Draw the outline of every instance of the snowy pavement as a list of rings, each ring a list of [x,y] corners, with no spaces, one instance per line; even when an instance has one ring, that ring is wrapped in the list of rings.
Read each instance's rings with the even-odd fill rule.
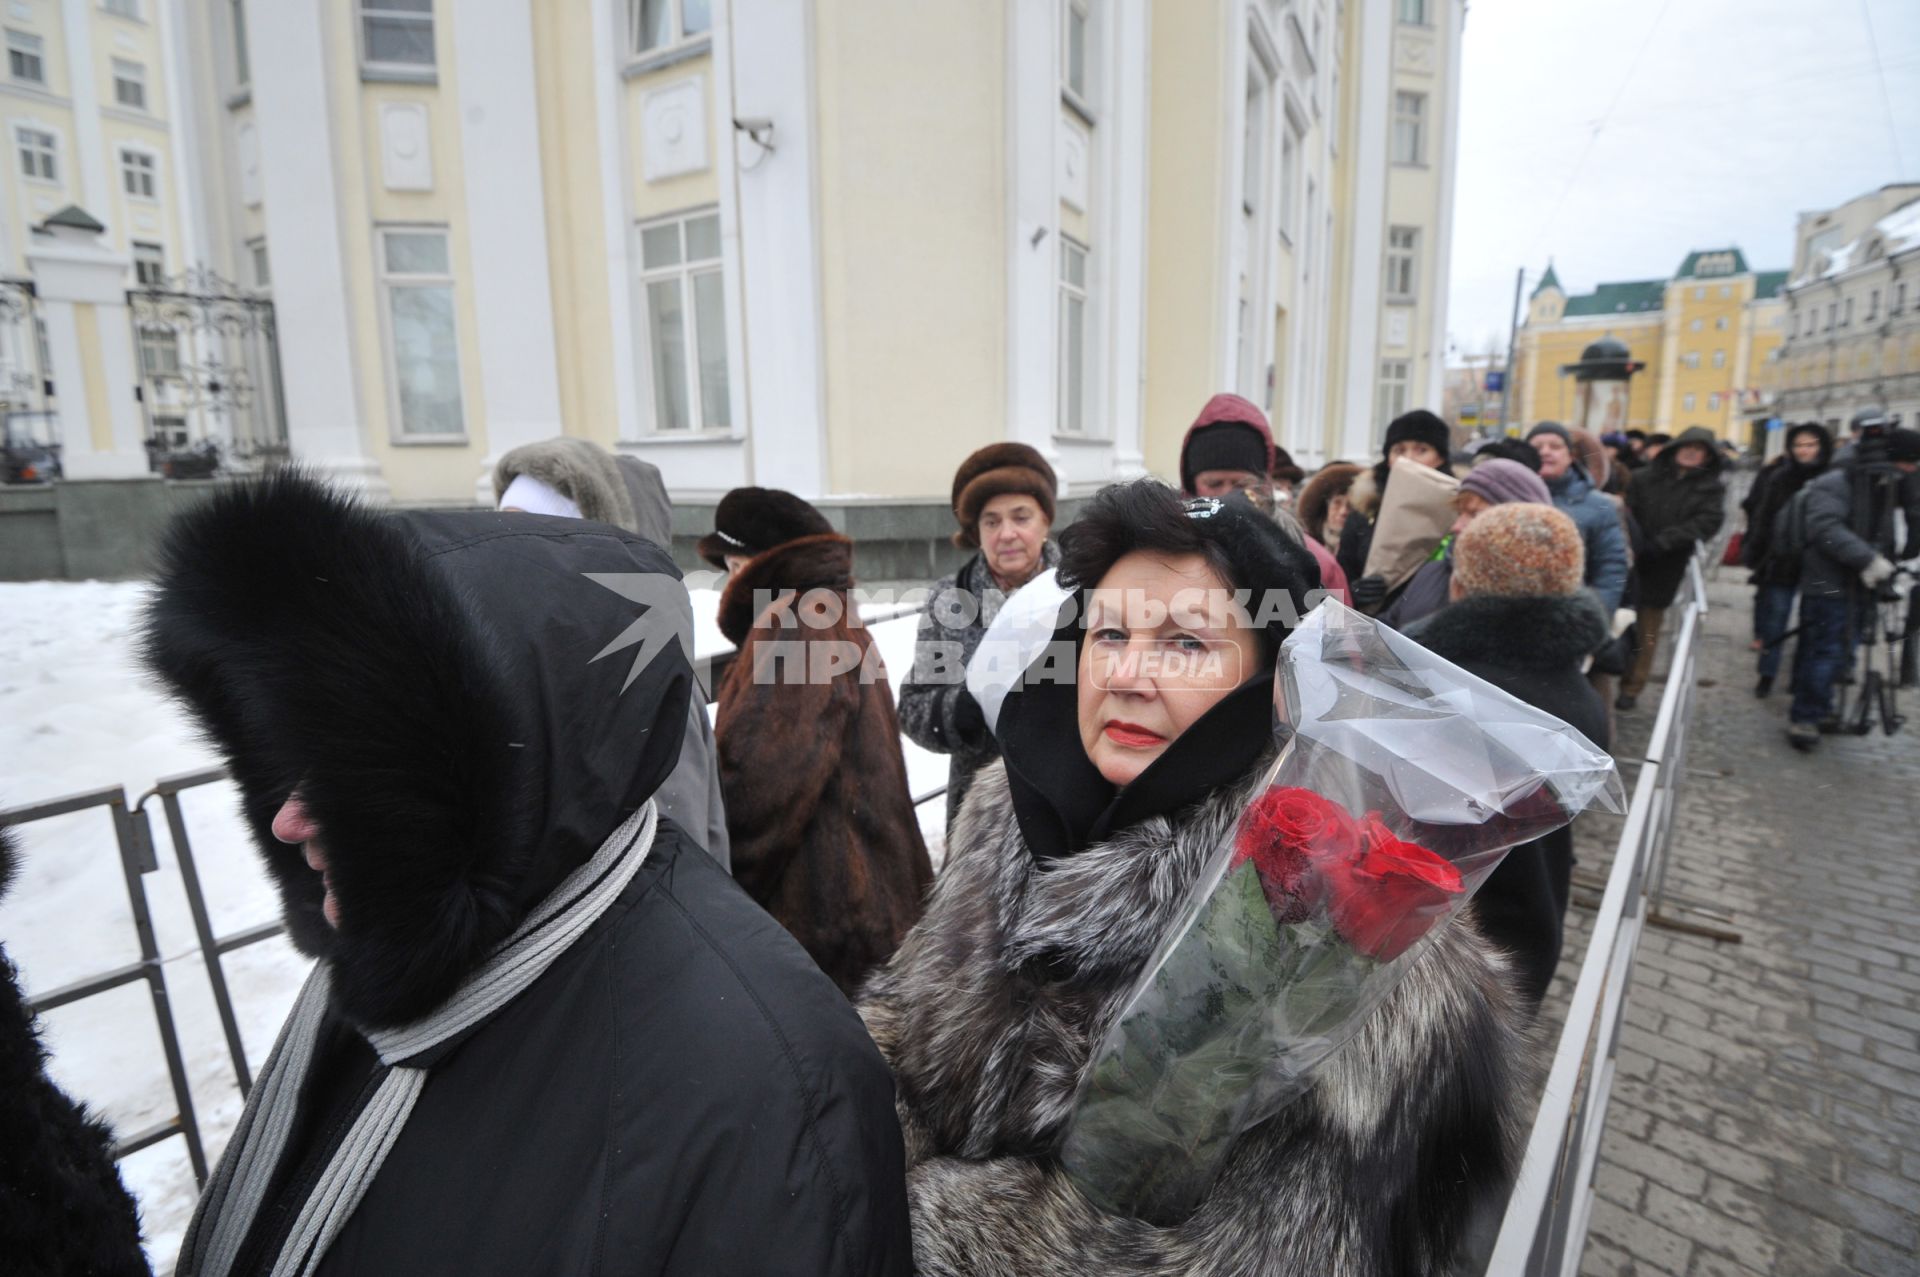
[[[14,807],[119,783],[135,803],[158,779],[216,765],[219,760],[138,666],[134,645],[144,583],[0,583],[0,724],[0,807]],[[138,960],[138,948],[109,816],[98,808],[23,826],[21,877],[0,909],[0,938],[32,995]],[[175,1109],[146,985],[142,981],[50,1012],[41,1018],[55,1080],[125,1133],[166,1120]],[[166,821],[157,801],[149,804],[159,870],[143,878],[208,1161],[218,1157],[240,1112],[240,1096],[200,955]],[[184,791],[181,802],[216,935],[276,918],[278,901],[239,822],[236,791],[225,783]],[[305,974],[309,963],[278,937],[234,952],[223,961],[250,1060],[258,1070]],[[157,1272],[169,1271],[197,1194],[182,1140],[174,1138],[122,1160],[122,1174],[141,1206],[144,1235]],[[895,690],[911,665],[916,618],[907,615],[872,627]],[[919,794],[945,782],[947,760],[903,741],[911,788]],[[717,594],[696,590],[696,655],[725,647],[712,621]],[[921,807],[922,824],[937,864],[944,803],[937,799]]]

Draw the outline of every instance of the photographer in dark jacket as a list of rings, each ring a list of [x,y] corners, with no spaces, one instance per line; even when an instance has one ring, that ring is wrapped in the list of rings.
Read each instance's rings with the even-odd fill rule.
[[[1636,620],[1639,646],[1615,704],[1619,710],[1632,710],[1650,675],[1666,611],[1672,604],[1696,546],[1712,539],[1724,522],[1725,489],[1722,473],[1725,462],[1710,431],[1694,426],[1663,447],[1629,485],[1625,499],[1645,542],[1635,564],[1641,591]]]
[[[902,1145],[890,1076],[853,1010],[802,950],[651,798],[678,758],[690,689],[691,608],[664,549],[606,524],[525,514],[371,511],[290,470],[222,491],[175,521],[164,547],[146,632],[147,658],[221,749],[297,946],[317,960],[198,1206],[176,1272],[187,1277],[291,1271],[317,1274],[593,1274],[597,1277],[907,1273],[910,1265]]]
[[[1865,429],[1844,463],[1807,484],[1799,513],[1805,541],[1800,557],[1800,634],[1796,648],[1789,739],[1795,747],[1807,752],[1818,746],[1820,733],[1838,728],[1833,705],[1833,684],[1852,663],[1855,646],[1870,620],[1875,594],[1893,577],[1895,558],[1911,558],[1920,552],[1920,431],[1888,428],[1883,416],[1854,424]],[[1796,503],[1790,503],[1778,518],[1774,536],[1792,541]],[[1904,511],[1907,545],[1896,555],[1895,511]]]
[[[1798,554],[1773,554],[1772,528],[1780,512],[1801,488],[1827,470],[1832,461],[1833,439],[1823,426],[1809,421],[1790,428],[1785,451],[1760,471],[1741,505],[1747,521],[1741,545],[1741,562],[1750,568],[1754,588],[1753,645],[1758,654],[1756,696],[1767,697],[1773,689],[1784,651],[1784,643],[1798,591],[1800,564]]]

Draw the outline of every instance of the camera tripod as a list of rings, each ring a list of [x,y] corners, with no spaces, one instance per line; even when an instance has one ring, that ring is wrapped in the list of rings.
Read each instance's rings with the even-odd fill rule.
[[[1904,599],[1893,587],[1893,581],[1905,576],[1910,582],[1914,575],[1903,567],[1876,592],[1864,613],[1866,628],[1860,648],[1860,678],[1843,681],[1839,688],[1842,699],[1838,716],[1845,733],[1861,736],[1870,735],[1877,719],[1885,735],[1894,735],[1905,722],[1897,707],[1897,689],[1901,682],[1902,649],[1909,625],[1903,612],[1912,609],[1911,592]],[[1851,708],[1845,702],[1847,682],[1854,682],[1857,688]]]

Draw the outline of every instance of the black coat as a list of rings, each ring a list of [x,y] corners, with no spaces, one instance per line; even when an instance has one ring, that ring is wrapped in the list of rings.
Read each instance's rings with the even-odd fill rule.
[[[1585,590],[1575,596],[1518,598],[1475,596],[1459,600],[1408,629],[1407,635],[1434,652],[1523,701],[1557,717],[1602,749],[1609,745],[1605,707],[1580,668],[1583,658],[1607,640],[1609,622],[1596,597]],[[1475,895],[1473,906],[1482,931],[1516,956],[1522,991],[1534,1006],[1544,997],[1559,959],[1573,862],[1571,826],[1512,849]]]
[[[83,1273],[98,1277],[146,1277],[150,1270],[143,1253],[135,1205],[119,1178],[111,1155],[112,1133],[55,1085],[45,1073],[45,1054],[12,963],[0,949],[0,1258],[0,1268],[14,1277],[62,1277]],[[0,896],[4,896],[14,871],[16,852],[10,831],[0,827]]]
[[[1781,509],[1806,484],[1826,471],[1830,464],[1834,448],[1831,435],[1819,424],[1804,423],[1789,430],[1786,443],[1790,450],[1796,438],[1809,432],[1819,438],[1821,450],[1814,464],[1798,464],[1789,453],[1777,457],[1759,471],[1741,507],[1747,518],[1741,546],[1741,562],[1752,569],[1752,584],[1791,585],[1797,583],[1801,571],[1798,556],[1772,556],[1773,528]]]
[[[226,755],[297,944],[331,968],[330,1024],[237,1272],[276,1252],[309,1182],[370,1096],[379,1067],[361,1034],[430,1016],[554,887],[647,800],[677,759],[692,679],[682,646],[692,620],[666,552],[634,535],[582,521],[496,513],[379,515],[287,474],[218,495],[177,522],[168,539],[149,624],[148,655]],[[431,1069],[410,1119],[318,1268],[325,1274],[899,1274],[909,1265],[901,1144],[888,1070],[848,1004],[794,942],[673,823],[664,819],[646,860],[613,904],[512,1002],[411,1065]],[[342,926],[321,919],[319,877],[267,825],[296,784],[318,829]]]
[[[1691,427],[1663,449],[1650,464],[1635,474],[1627,490],[1627,502],[1640,530],[1644,547],[1636,563],[1643,607],[1664,608],[1672,604],[1696,545],[1712,540],[1725,518],[1724,460],[1713,434],[1700,427]],[[1678,466],[1675,459],[1681,446],[1698,443],[1706,448],[1708,457],[1703,466],[1689,470]]]

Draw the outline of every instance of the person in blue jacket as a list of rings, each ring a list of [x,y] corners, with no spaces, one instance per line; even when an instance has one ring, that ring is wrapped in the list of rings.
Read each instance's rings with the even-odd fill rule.
[[[1572,518],[1582,537],[1586,557],[1585,584],[1597,594],[1609,617],[1619,605],[1629,576],[1629,550],[1616,508],[1597,488],[1576,458],[1570,432],[1558,423],[1548,421],[1537,424],[1525,439],[1541,456],[1540,476],[1552,495],[1554,505]]]

